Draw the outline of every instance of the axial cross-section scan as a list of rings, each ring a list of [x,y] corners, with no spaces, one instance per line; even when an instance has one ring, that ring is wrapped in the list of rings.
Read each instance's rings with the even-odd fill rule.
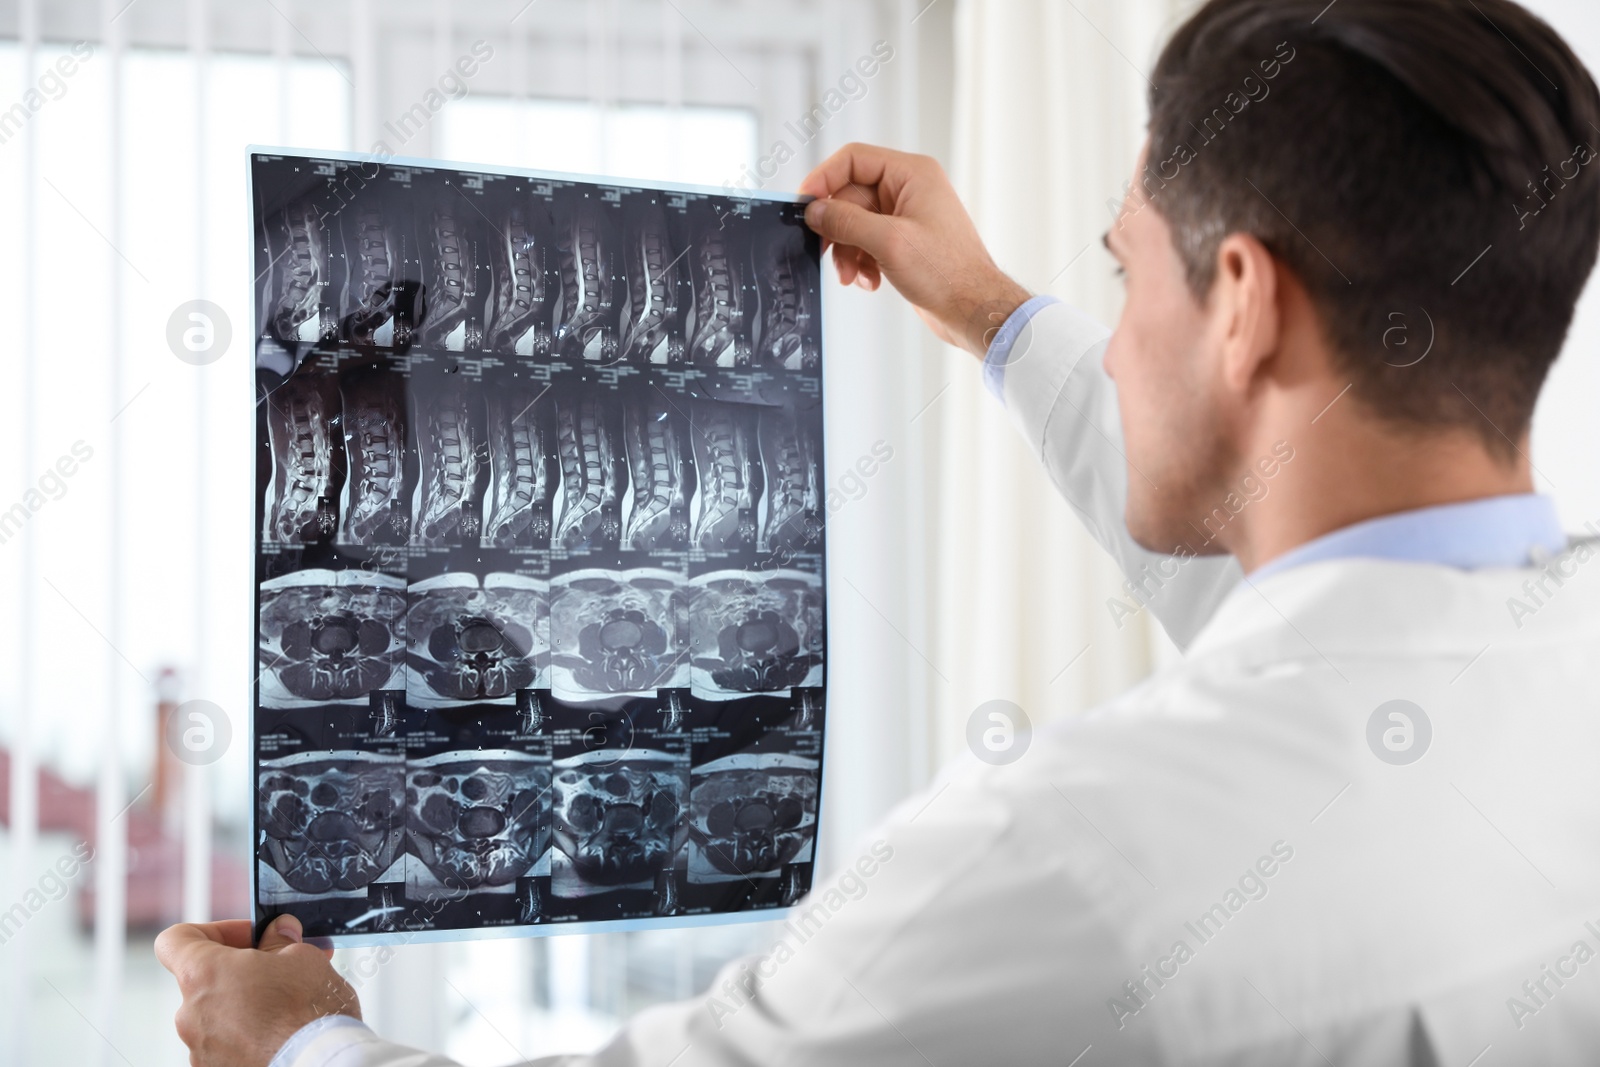
[[[560,852],[556,889],[568,895],[583,895],[621,886],[654,887],[661,872],[672,869],[688,835],[685,815],[689,791],[689,760],[669,753],[634,750],[619,758],[609,751],[588,752],[557,764],[554,780],[555,803],[553,837]]]
[[[363,701],[374,691],[397,688],[405,633],[405,582],[387,574],[309,569],[264,581],[260,587],[259,641],[260,668],[258,698],[265,707],[311,706],[340,701]]]
[[[335,943],[677,922],[794,905],[809,888],[819,826],[827,657],[820,244],[795,200],[412,162],[254,151],[251,158],[255,372],[255,668],[251,727],[256,928],[286,910]]]
[[[412,873],[414,880],[432,879],[438,886],[458,886],[464,889],[507,886],[529,873],[546,854],[550,844],[550,759],[502,749],[446,752],[413,760],[407,770],[406,831],[420,864]]]
[[[676,575],[667,570],[652,568],[621,572],[590,568],[558,577],[552,581],[550,616],[552,689],[559,698],[581,700],[613,694],[642,693],[687,685],[689,672],[684,592]]]
[[[814,838],[818,800],[816,760],[786,755],[736,754],[697,768],[692,792],[690,834],[694,844],[690,865],[690,879],[703,881],[735,879],[776,872],[805,853],[808,858]]]
[[[821,578],[792,569],[762,573],[726,569],[694,578],[691,596],[690,625],[693,646],[692,675],[696,694],[722,700],[742,694],[787,691],[794,687],[820,684],[824,641]]]
[[[350,894],[362,891],[400,859],[404,818],[402,785],[403,763],[399,758],[374,753],[342,751],[326,752],[310,751],[259,763],[256,818],[263,836],[262,863],[276,875],[266,888],[283,901],[312,898],[331,893]]]
[[[489,573],[481,579],[471,573],[450,573],[412,583],[407,621],[408,642],[406,687],[408,704],[418,707],[514,700],[517,690],[532,689],[549,659],[547,593],[544,581],[515,574]]]

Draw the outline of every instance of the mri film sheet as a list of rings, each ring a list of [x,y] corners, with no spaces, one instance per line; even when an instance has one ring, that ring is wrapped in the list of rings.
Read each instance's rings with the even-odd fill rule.
[[[795,200],[487,169],[253,150],[250,158],[255,375],[255,665],[251,729],[254,917],[258,931],[284,911],[301,918],[307,934],[352,944],[731,921],[794,906],[810,888],[819,830],[827,665],[820,249]]]

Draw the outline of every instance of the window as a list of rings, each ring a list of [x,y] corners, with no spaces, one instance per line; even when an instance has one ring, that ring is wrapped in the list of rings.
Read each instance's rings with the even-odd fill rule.
[[[753,166],[756,157],[757,117],[753,111],[736,108],[692,107],[674,108],[657,105],[627,105],[608,108],[585,102],[467,96],[444,107],[437,120],[435,142],[440,157],[461,162],[660,180],[719,187],[738,178],[743,167]]]
[[[235,741],[214,770],[219,862],[232,873],[214,903],[221,913],[242,915],[247,782],[242,673],[249,671],[250,607],[241,549],[252,522],[248,446],[231,415],[249,394],[251,270],[245,236],[245,146],[251,142],[345,149],[349,143],[351,91],[337,70],[317,58],[279,63],[264,55],[215,54],[202,66],[182,50],[128,49],[115,96],[110,51],[97,43],[86,59],[57,42],[39,46],[30,72],[15,41],[0,44],[0,111],[21,99],[25,87],[41,87],[42,105],[0,130],[0,198],[8,213],[0,279],[15,317],[0,408],[0,512],[11,508],[81,440],[92,456],[42,487],[46,501],[0,547],[0,715],[0,747],[14,750],[17,715],[26,713],[34,756],[79,793],[41,813],[46,825],[70,824],[41,834],[19,875],[34,880],[86,835],[102,757],[102,709],[119,699],[119,775],[137,814],[150,814],[154,683],[163,664],[181,668],[187,697],[204,696],[226,707]],[[23,970],[22,1001],[0,1007],[0,1062],[88,1059],[97,1018],[95,946],[80,933],[78,892],[94,884],[87,869],[73,879],[74,896],[53,901],[28,925],[26,954],[7,944],[7,970]],[[114,1029],[116,1045],[173,1060],[179,1056],[170,1023],[174,992],[144,942],[127,950]],[[178,305],[200,296],[224,306],[233,334],[226,358],[203,368],[180,362],[166,344],[167,321]],[[174,840],[170,836],[130,856],[130,925],[152,924],[151,902],[181,895]],[[33,215],[34,254],[24,262],[23,211]],[[29,1046],[10,1057],[10,1034],[22,1030]],[[8,828],[0,871],[17,860]],[[110,301],[113,274],[121,279],[120,307]],[[22,324],[31,321],[33,344],[28,350]]]

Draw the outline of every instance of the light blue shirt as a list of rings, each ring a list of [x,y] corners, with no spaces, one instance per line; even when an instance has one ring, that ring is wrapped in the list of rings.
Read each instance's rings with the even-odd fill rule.
[[[1434,563],[1468,570],[1495,567],[1527,566],[1537,551],[1556,556],[1568,546],[1552,499],[1538,494],[1510,494],[1478,500],[1410,510],[1356,523],[1311,540],[1260,566],[1248,576],[1254,580],[1303,564],[1332,559],[1363,558]],[[986,386],[1004,403],[1004,378],[1017,342],[1030,320],[1042,309],[1060,301],[1050,296],[1035,296],[1016,309],[997,332],[984,357],[983,374]]]
[[[1331,559],[1365,558],[1441,564],[1465,570],[1528,566],[1538,551],[1553,557],[1566,549],[1568,542],[1551,497],[1529,493],[1501,495],[1472,501],[1409,510],[1352,524],[1300,545],[1258,567],[1248,576],[1253,580],[1300,565]]]
[[[351,1028],[356,1028],[364,1031],[368,1029],[363,1022],[349,1016],[337,1014],[321,1017],[305,1025],[282,1046],[267,1067],[288,1067],[304,1053],[313,1040],[329,1030]],[[353,1039],[350,1044],[341,1047],[322,1063],[322,1067],[336,1067],[345,1052],[356,1046]]]
[[[1004,322],[989,345],[984,361],[983,376],[985,384],[994,395],[1004,403],[1004,376],[1015,346],[1025,327],[1032,317],[1044,308],[1061,302],[1056,298],[1047,294],[1033,297],[1018,307]]]

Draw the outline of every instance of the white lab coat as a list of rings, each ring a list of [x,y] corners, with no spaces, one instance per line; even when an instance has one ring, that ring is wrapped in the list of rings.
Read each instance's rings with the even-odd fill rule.
[[[1156,593],[1151,608],[1186,651],[1185,659],[1092,714],[1038,732],[1021,760],[999,768],[964,759],[860,843],[858,866],[814,891],[812,919],[769,958],[730,965],[706,997],[642,1012],[596,1057],[540,1062],[607,1065],[880,1065],[1055,1064],[1405,1065],[1588,1064],[1600,1061],[1600,569],[1586,550],[1560,564],[1563,583],[1518,621],[1507,606],[1538,569],[1463,572],[1442,566],[1362,560],[1316,562],[1246,583],[1231,559],[1189,560]],[[1062,305],[1038,314],[1006,375],[1007,406],[1055,481],[1098,539],[1131,574],[1164,561],[1129,542],[1121,518],[1125,482],[1113,388],[1099,365],[1106,331]],[[1433,724],[1427,755],[1405,767],[1381,762],[1366,740],[1370,714],[1394,698],[1415,702]],[[440,1067],[450,1060],[337,1029],[323,1039],[346,1048],[339,1067]],[[317,1041],[295,1065],[323,1065]]]

